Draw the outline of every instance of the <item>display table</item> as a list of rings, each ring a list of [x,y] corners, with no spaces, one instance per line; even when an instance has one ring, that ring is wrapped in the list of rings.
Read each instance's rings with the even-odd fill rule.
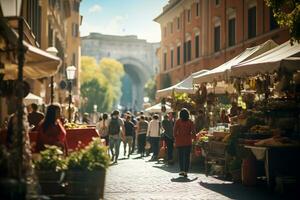
[[[295,176],[299,181],[300,173],[300,163],[298,160],[300,153],[300,146],[247,146],[246,144],[245,148],[250,149],[252,153],[253,153],[257,160],[263,160],[265,165],[265,171],[268,185],[270,189],[273,189],[275,185],[275,181],[276,177],[285,176]]]
[[[207,141],[209,142],[205,142],[202,149],[203,154],[202,154],[205,158],[205,172],[206,176],[208,175],[209,165],[216,164],[217,164],[220,166],[222,166],[223,175],[225,175],[226,169],[226,147],[227,143],[218,141]]]
[[[93,139],[94,138],[98,138],[100,137],[97,132],[95,128],[76,128],[74,129],[69,129],[65,130],[67,131],[66,139],[68,148],[70,151],[74,151],[77,147],[82,148],[88,145]]]

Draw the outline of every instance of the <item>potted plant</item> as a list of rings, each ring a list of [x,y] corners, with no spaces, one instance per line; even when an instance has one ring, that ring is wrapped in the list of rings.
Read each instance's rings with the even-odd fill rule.
[[[106,170],[108,168],[110,160],[107,151],[107,147],[103,146],[100,139],[95,139],[84,149],[79,150],[71,154],[68,159],[67,165],[66,182],[67,182],[66,193],[69,198],[76,197],[80,197],[88,199],[96,199],[103,198],[104,194],[104,189]]]
[[[63,195],[63,188],[61,184],[63,180],[64,171],[66,167],[66,160],[65,160],[63,152],[59,147],[55,146],[46,145],[46,149],[45,150],[40,152],[40,157],[36,160],[34,160],[34,165],[37,176],[42,190],[42,194],[49,195]]]

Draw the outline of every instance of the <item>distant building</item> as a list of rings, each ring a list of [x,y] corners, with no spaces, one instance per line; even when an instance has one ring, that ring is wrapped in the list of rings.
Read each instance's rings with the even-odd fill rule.
[[[163,8],[163,12],[157,17],[153,19],[161,25],[161,48],[158,56],[160,59],[160,71],[157,79],[158,83],[158,90],[166,87],[170,84],[175,84],[182,80],[194,72],[204,69],[211,69],[220,65],[234,57],[246,49],[245,48],[254,46],[262,43],[269,39],[273,39],[276,43],[281,44],[289,39],[289,35],[286,29],[279,28],[274,19],[271,11],[265,4],[265,0],[169,0],[168,4]]]
[[[135,35],[123,36],[106,35],[98,33],[92,33],[89,35],[81,38],[81,52],[82,56],[90,56],[95,58],[98,63],[104,57],[116,59],[124,65],[125,75],[122,81],[122,96],[119,104],[125,108],[133,110],[138,110],[142,109],[144,93],[144,85],[158,70],[158,61],[155,55],[156,51],[159,47],[159,43],[149,43],[145,40],[139,39]]]

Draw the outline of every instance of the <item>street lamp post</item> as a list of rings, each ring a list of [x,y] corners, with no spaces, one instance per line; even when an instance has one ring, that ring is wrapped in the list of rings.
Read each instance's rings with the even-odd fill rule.
[[[23,104],[24,93],[23,88],[24,85],[23,80],[23,69],[25,58],[25,54],[26,50],[23,43],[23,32],[24,26],[23,28],[24,19],[20,16],[22,4],[22,0],[0,0],[0,4],[3,16],[6,18],[11,17],[17,17],[18,21],[18,46],[17,50],[18,56],[18,76],[16,89],[17,103],[17,141],[18,163],[15,163],[17,167],[18,172],[17,177],[19,181],[19,194],[16,194],[18,199],[25,199],[26,191],[24,182],[23,163],[23,152],[24,144],[23,139],[24,141],[23,133],[25,129],[23,122],[24,109]]]
[[[69,97],[68,112],[68,121],[71,122],[71,111],[72,95],[72,82],[75,78],[76,67],[74,66],[68,66],[66,69],[67,79],[69,82],[69,88],[68,86],[69,92]]]
[[[50,93],[50,104],[53,104],[54,94],[54,76],[51,76],[50,89],[51,90]],[[56,56],[58,52],[58,51],[55,47],[51,46],[50,48],[49,46],[46,50],[47,52],[54,56]]]

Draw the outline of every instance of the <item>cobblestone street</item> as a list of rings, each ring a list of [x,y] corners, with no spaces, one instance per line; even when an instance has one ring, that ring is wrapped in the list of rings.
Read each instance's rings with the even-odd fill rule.
[[[144,159],[138,158],[138,155],[132,155],[130,159],[124,158],[121,155],[118,164],[110,166],[107,175],[105,193],[105,199],[109,200],[130,199],[142,199],[146,200],[151,199],[177,200],[194,199],[250,199],[279,199],[274,195],[270,194],[265,187],[245,187],[239,184],[235,184],[211,177],[207,177],[198,171],[196,166],[192,166],[191,172],[187,179],[178,177],[178,167],[176,164],[170,167],[165,165],[161,162],[149,162],[150,157],[142,158]]]

